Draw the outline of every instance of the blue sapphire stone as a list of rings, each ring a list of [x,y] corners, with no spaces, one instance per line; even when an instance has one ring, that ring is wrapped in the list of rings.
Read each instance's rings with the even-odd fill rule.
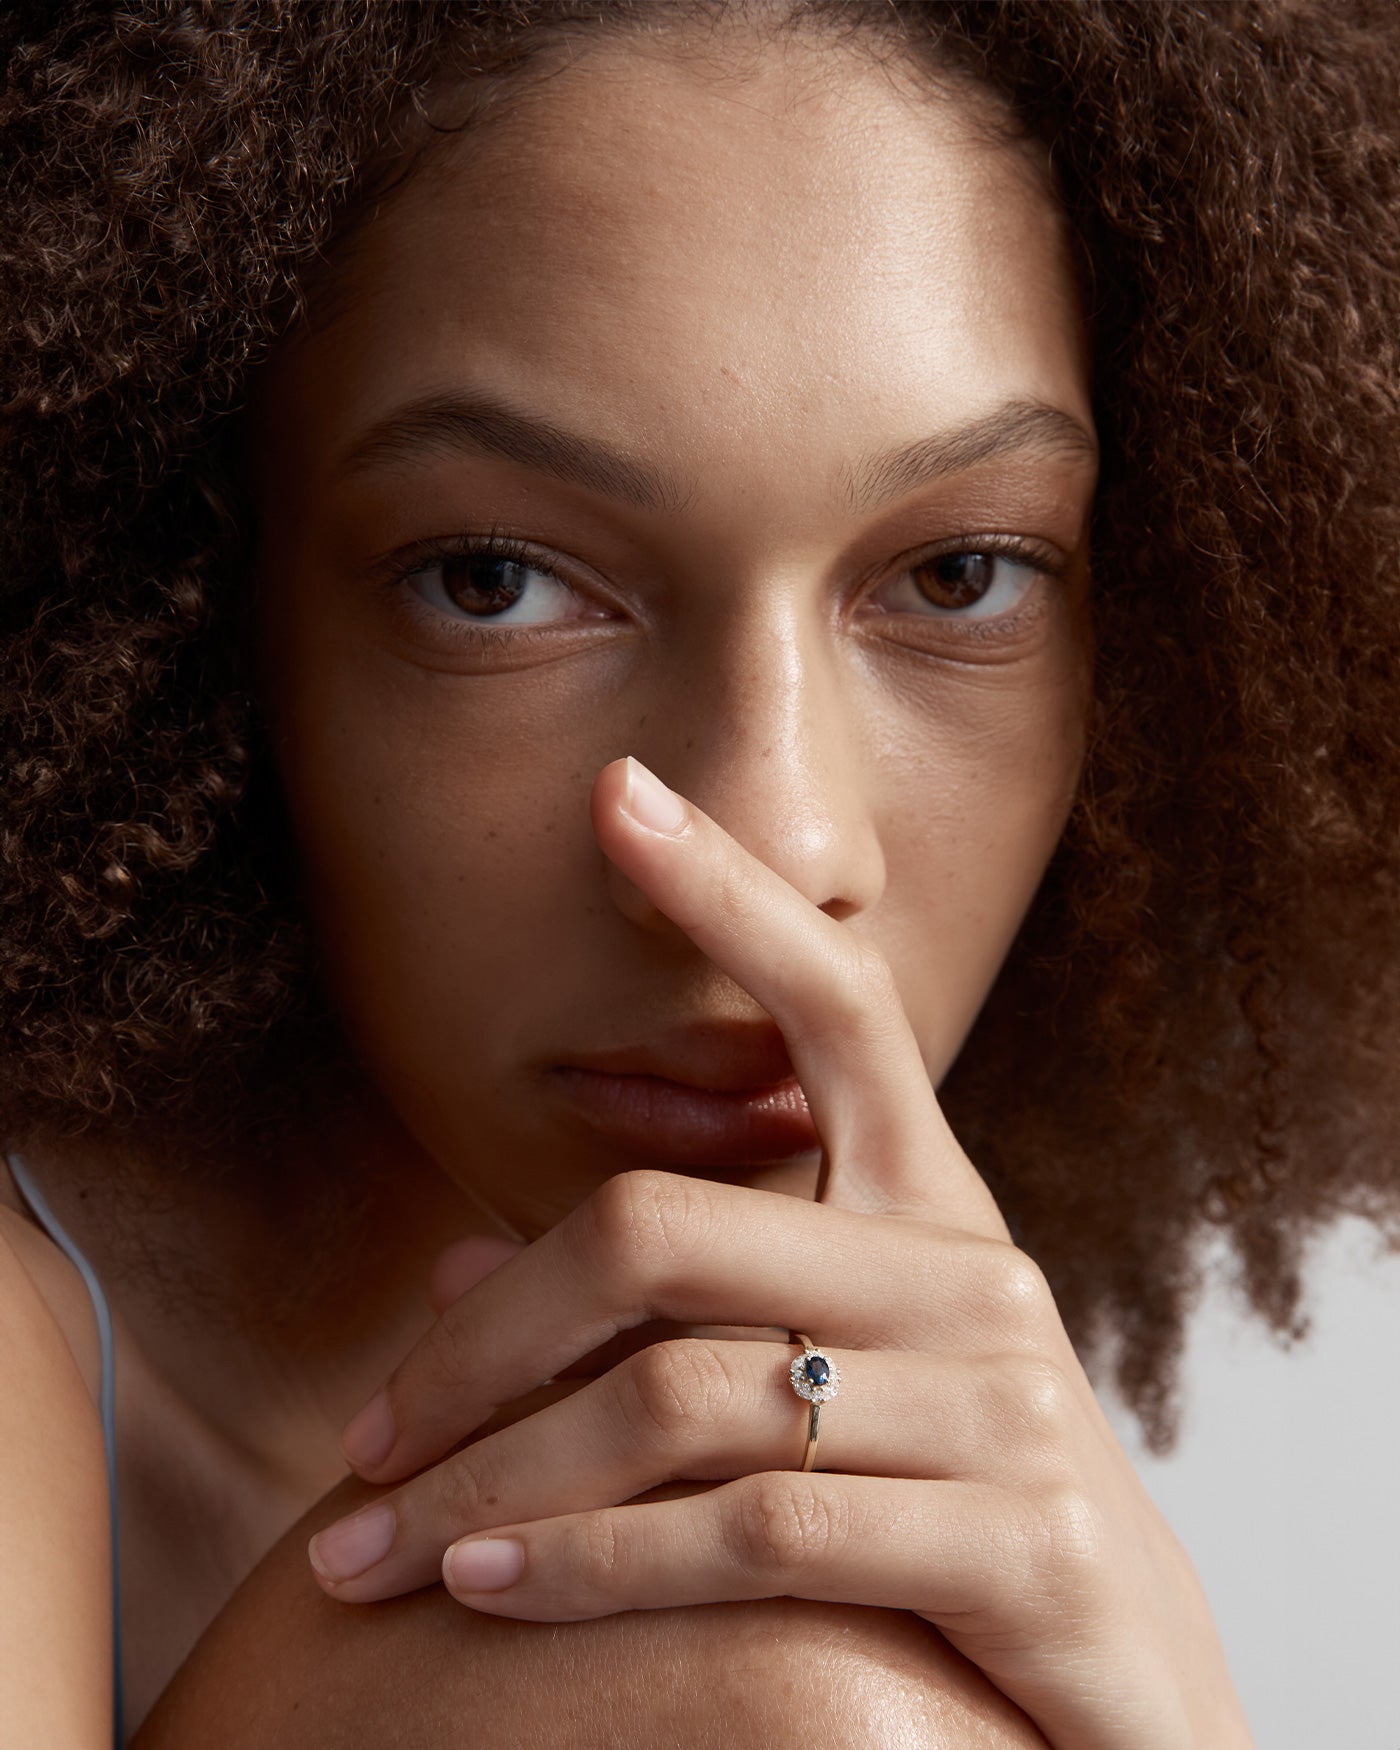
[[[805,1364],[805,1373],[808,1381],[815,1386],[827,1385],[830,1379],[830,1368],[827,1359],[820,1355],[812,1355],[807,1357]]]

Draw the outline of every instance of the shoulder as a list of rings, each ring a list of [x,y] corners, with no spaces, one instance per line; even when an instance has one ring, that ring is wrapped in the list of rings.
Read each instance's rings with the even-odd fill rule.
[[[105,1453],[98,1413],[72,1341],[44,1284],[51,1280],[55,1303],[69,1299],[60,1268],[40,1255],[47,1242],[10,1208],[0,1211],[0,1504],[0,1695],[0,1714],[17,1742],[95,1746],[110,1741],[111,1634],[109,1529]],[[60,1266],[73,1270],[54,1246]]]
[[[0,1269],[22,1271],[47,1309],[65,1341],[95,1406],[100,1387],[100,1350],[95,1316],[88,1291],[75,1265],[30,1215],[4,1157],[0,1152]]]
[[[286,1534],[240,1587],[183,1666],[143,1726],[139,1750],[170,1750],[217,1735],[224,1750],[253,1750],[278,1741],[294,1714],[302,1750],[359,1742],[524,1743],[555,1747],[606,1741],[620,1747],[671,1744],[679,1750],[730,1750],[760,1743],[768,1750],[844,1750],[851,1744],[938,1746],[940,1750],[1048,1750],[1035,1726],[929,1626],[909,1613],[784,1598],[623,1614],[585,1622],[542,1624],[474,1614],[437,1586],[365,1607],[327,1599],[309,1573],[305,1547],[311,1532],[378,1493],[352,1477],[340,1485]]]

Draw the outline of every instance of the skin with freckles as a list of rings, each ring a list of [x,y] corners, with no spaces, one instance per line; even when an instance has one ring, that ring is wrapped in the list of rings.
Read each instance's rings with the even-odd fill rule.
[[[178,1206],[147,1212],[124,1290],[123,1403],[144,1444],[122,1460],[143,1521],[122,1547],[128,1614],[145,1636],[129,1651],[129,1715],[137,1721],[254,1559],[344,1475],[339,1428],[506,1240],[537,1240],[647,1153],[606,1142],[570,1117],[549,1072],[577,1055],[634,1046],[682,1023],[765,1023],[766,1011],[603,853],[591,814],[598,772],[633,753],[825,916],[888,961],[930,1084],[938,1085],[978,1012],[1059,839],[1081,766],[1092,663],[1087,542],[1096,463],[1082,325],[1064,222],[1036,151],[998,139],[990,99],[814,44],[771,47],[736,71],[685,51],[600,42],[430,157],[359,229],[329,278],[333,297],[260,373],[248,431],[259,515],[255,599],[263,694],[329,984],[366,1077],[358,1107],[234,1187],[188,1185]],[[811,1198],[820,1168],[815,1150],[712,1175]],[[667,1330],[736,1330],[656,1319],[561,1367],[589,1378]],[[278,1589],[295,1614],[316,1582],[284,1549]],[[1022,1718],[964,1659],[959,1692]],[[193,1317],[170,1315],[172,1280],[217,1300]],[[181,1703],[226,1717],[226,1697],[184,1687]],[[299,1303],[258,1321],[285,1282],[307,1282]],[[350,1214],[332,1235],[321,1218],[330,1181]],[[198,1573],[185,1556],[195,1536],[211,1546]]]
[[[1082,761],[1091,670],[1086,543],[1097,459],[1071,253],[1041,163],[1001,140],[969,92],[916,93],[883,68],[852,62],[836,82],[810,43],[747,65],[742,80],[679,54],[604,47],[538,83],[480,133],[453,138],[362,235],[337,312],[291,342],[264,381],[259,621],[269,713],[329,982],[357,1054],[416,1147],[523,1248],[456,1298],[342,1435],[362,1478],[405,1486],[311,1539],[307,1556],[331,1598],[367,1608],[441,1578],[463,1605],[544,1623],[784,1595],[912,1610],[936,1627],[1062,1750],[1169,1750],[1249,1741],[1200,1581],[1109,1429],[1040,1274],[948,1128],[933,1093],[978,1014],[1064,827]],[[777,1024],[814,1125],[806,1154],[717,1161],[685,1160],[660,1122],[618,1136],[580,1123],[562,1066],[700,1024]],[[793,1466],[793,1430],[774,1402],[772,1329],[819,1331],[857,1380],[812,1479]],[[460,1452],[453,1449],[532,1389],[564,1394]],[[696,1478],[719,1487],[646,1502],[649,1488]]]
[[[1181,875],[1180,919],[1238,866],[1184,830],[1236,781],[1187,744],[1237,705],[1235,773],[1292,676],[1309,690],[1288,622],[1249,608],[1285,598],[1337,661],[1366,640],[1324,633],[1332,572],[1256,563],[1265,509],[1308,544],[1306,493],[1236,490],[1215,433],[1282,433],[1267,481],[1322,465],[1315,385],[1276,407],[1208,362],[1267,355],[1310,219],[1344,183],[1325,148],[1311,203],[1274,231],[1266,194],[1289,159],[1271,111],[1208,91],[1282,89],[1278,58],[1181,22],[1144,58],[1134,22],[1095,21],[1066,54],[1034,48],[1036,20],[964,8],[967,65],[996,67],[1052,154],[1095,247],[1113,491],[1096,508],[1111,584],[1091,592],[1087,533],[1097,468],[1076,261],[1043,151],[1016,138],[988,92],[858,46],[820,9],[725,8],[704,43],[668,7],[600,9],[523,66],[472,80],[452,11],[200,40],[229,123],[221,153],[204,134],[204,82],[161,68],[165,158],[151,129],[120,189],[122,224],[106,226],[108,336],[22,404],[44,421],[65,394],[63,454],[88,444],[112,369],[152,505],[93,577],[163,607],[160,627],[90,609],[105,667],[64,662],[71,639],[21,639],[17,667],[70,673],[66,790],[42,760],[19,761],[16,793],[79,795],[78,780],[129,779],[138,806],[84,794],[95,831],[85,851],[61,802],[28,847],[34,896],[67,897],[112,1036],[199,1124],[204,1088],[151,1046],[181,1017],[191,1067],[203,1036],[239,1086],[234,1001],[294,1048],[322,993],[313,979],[286,1008],[308,921],[353,1052],[345,1105],[272,1140],[246,1172],[130,1175],[79,1139],[40,1164],[117,1317],[129,1721],[164,1691],[167,1742],[211,1742],[245,1699],[244,1739],[285,1738],[285,1713],[305,1708],[299,1743],[436,1740],[469,1710],[474,1740],[533,1738],[511,1684],[630,1740],[740,1742],[708,1679],[739,1644],[791,1674],[814,1647],[789,1630],[829,1622],[873,1645],[889,1730],[823,1706],[838,1742],[895,1741],[910,1725],[886,1657],[899,1641],[924,1681],[993,1703],[1053,1750],[1182,1750],[1248,1738],[1199,1581],[1103,1418],[1043,1274],[1017,1247],[977,1163],[1024,1193],[1072,1324],[1180,1285],[1193,1100],[1128,1108],[1154,1059],[1152,1018],[1104,1030],[1140,1045],[1141,1080],[1089,1095],[1097,1041],[1036,1022],[1003,971],[1028,971],[1061,919],[1108,997],[1146,988],[1158,944],[1172,939],[1162,871]],[[567,1065],[750,1028],[820,1147],[688,1159],[672,1125],[635,1123],[626,1142],[580,1118],[604,1098],[685,1114],[670,1088],[620,1088]],[[1178,151],[1179,117],[1133,85],[1135,54],[1164,91],[1175,68],[1210,67],[1202,126],[1234,107],[1234,202],[1183,174],[1164,206],[1156,173]],[[83,1389],[17,1452],[75,1452],[95,1377],[87,1304],[0,1176],[0,1238],[50,1280]],[[1281,1000],[1267,936],[1256,944],[1203,904],[1199,942],[1229,950],[1219,1009],[1235,997],[1267,1070]],[[1181,373],[1181,340],[1210,322],[1210,298],[1164,296],[1230,235],[1280,244],[1257,268],[1241,244],[1220,303],[1242,318]],[[93,26],[86,87],[65,60],[63,100],[92,114],[129,69],[142,21]],[[9,1598],[46,1568],[92,1598],[105,1540],[94,1448],[72,1561],[21,1563]],[[800,1328],[840,1365],[841,1394],[799,1470]],[[1155,651],[1200,683],[1175,767],[1146,730],[1177,702],[1142,663]],[[328,118],[288,68],[363,89],[364,123],[308,139]],[[286,790],[306,917],[285,910],[283,846],[257,704]],[[192,415],[249,393],[245,477]],[[51,1048],[32,1085],[93,1114],[124,1090],[89,1069],[64,1088]],[[1283,789],[1264,733],[1254,751],[1254,873]],[[1340,322],[1280,354],[1341,391]],[[282,277],[311,267],[309,314],[268,361]],[[292,173],[246,205],[226,173],[258,144]],[[1078,798],[1073,861],[1006,962]],[[674,787],[677,821],[635,813],[638,755]],[[136,263],[144,310],[172,313],[134,354],[119,332]],[[1100,756],[1077,798],[1097,620]],[[670,1714],[634,1679],[637,1652],[682,1676]],[[82,573],[79,542],[56,542],[45,615]],[[96,1615],[57,1648],[98,1688]],[[256,634],[256,700],[231,657],[234,609]],[[442,48],[423,130],[410,42]],[[179,534],[189,564],[138,577],[142,547]],[[246,550],[200,531],[258,536],[247,596],[224,595]],[[116,531],[107,473],[67,470]],[[163,749],[163,785],[105,750]],[[795,1723],[791,1704],[747,1724],[767,1744]],[[1131,1145],[1160,1118],[1159,1183]],[[717,1094],[689,1098],[692,1120],[733,1117]],[[1262,878],[1246,910],[1288,926]],[[982,1061],[1013,1097],[972,1100]],[[995,1040],[986,998],[1028,1024]],[[1251,1296],[1271,1227],[1250,1230]]]
[[[261,383],[259,604],[267,699],[329,977],[357,1051],[411,1139],[514,1236],[535,1238],[614,1172],[645,1163],[570,1127],[546,1074],[552,1066],[693,1021],[762,1022],[764,1013],[602,856],[588,823],[589,787],[603,764],[633,752],[814,903],[888,958],[935,1086],[957,1053],[1030,902],[1071,806],[1091,671],[1085,536],[1096,467],[1081,323],[1063,224],[1035,154],[994,138],[981,96],[920,86],[851,54],[791,45],[734,74],[631,45],[598,46],[433,158],[359,235],[333,319],[288,343]],[[765,1178],[811,1195],[816,1151]],[[507,556],[463,551],[494,536]]]

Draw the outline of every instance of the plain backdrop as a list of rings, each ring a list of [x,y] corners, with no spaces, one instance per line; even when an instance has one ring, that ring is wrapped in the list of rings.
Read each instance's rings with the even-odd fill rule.
[[[1191,1554],[1204,1583],[1259,1750],[1400,1750],[1400,1271],[1400,1257],[1386,1253],[1373,1226],[1349,1219],[1318,1237],[1306,1274],[1312,1333],[1290,1350],[1281,1348],[1254,1316],[1246,1318],[1232,1284],[1232,1255],[1216,1242],[1201,1253],[1210,1285],[1193,1324],[1184,1366],[1182,1439],[1167,1460],[1146,1454],[1131,1417],[1108,1389],[1099,1390],[1102,1403],[1149,1491]]]

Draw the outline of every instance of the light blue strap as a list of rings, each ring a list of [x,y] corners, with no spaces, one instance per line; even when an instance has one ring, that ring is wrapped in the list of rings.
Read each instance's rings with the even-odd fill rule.
[[[6,1159],[22,1194],[41,1223],[78,1270],[88,1290],[96,1316],[100,1347],[100,1409],[106,1458],[111,1536],[111,1572],[113,1645],[113,1750],[124,1750],[122,1650],[115,1419],[115,1365],[111,1317],[103,1289],[89,1263],[58,1222],[17,1155],[7,1154]]]

